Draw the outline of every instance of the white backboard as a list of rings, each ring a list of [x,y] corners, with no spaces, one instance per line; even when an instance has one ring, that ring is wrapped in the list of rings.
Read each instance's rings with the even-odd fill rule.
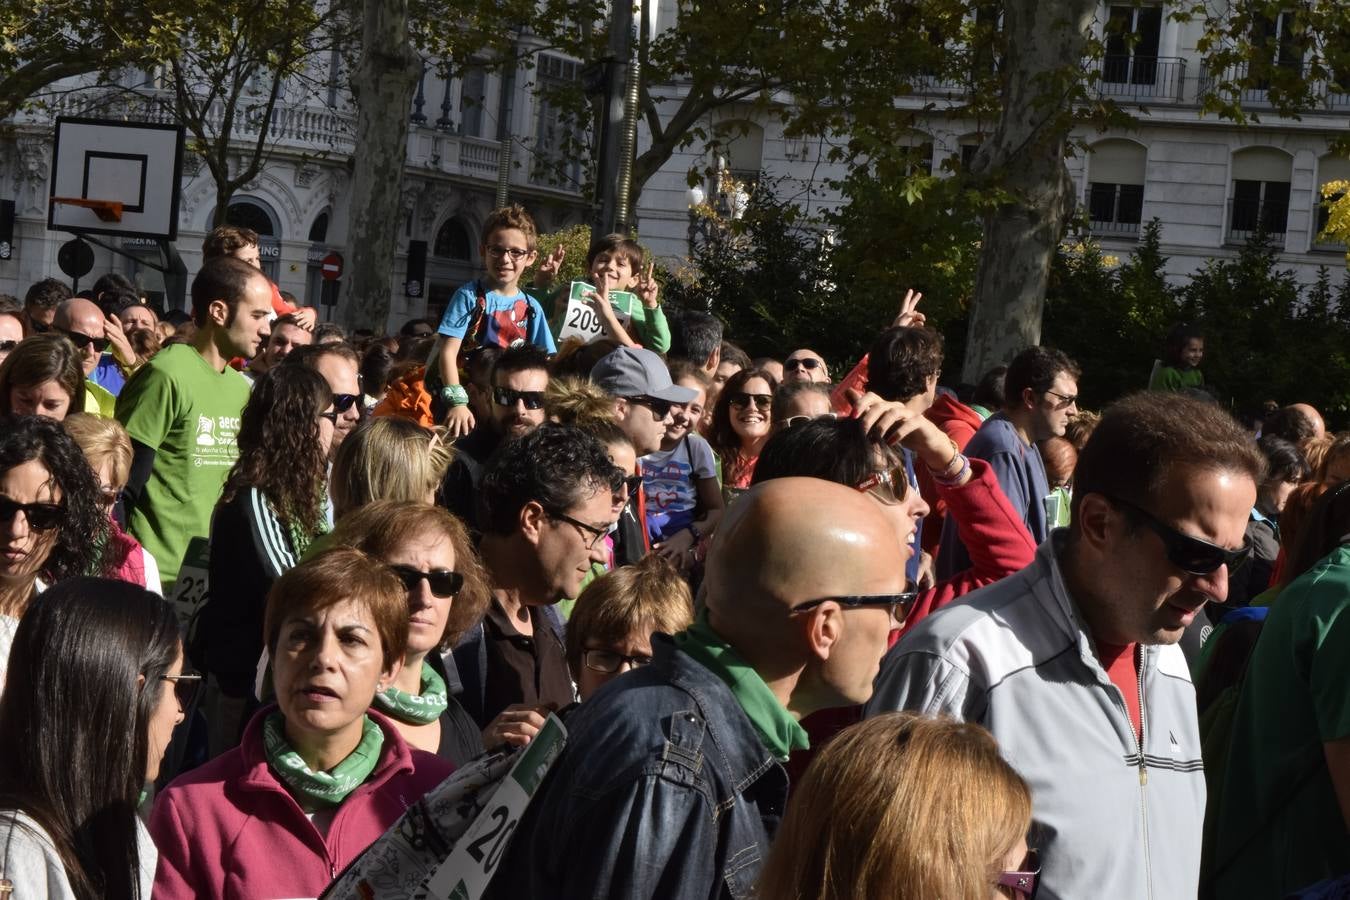
[[[93,209],[49,201],[48,229],[80,233],[98,233],[130,237],[176,239],[184,134],[180,126],[136,122],[59,117],[55,124],[50,197],[122,202],[123,206],[121,221],[102,221]]]

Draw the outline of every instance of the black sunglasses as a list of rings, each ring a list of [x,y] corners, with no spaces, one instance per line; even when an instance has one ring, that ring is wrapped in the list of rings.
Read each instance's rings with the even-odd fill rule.
[[[543,408],[545,395],[543,391],[519,391],[502,387],[493,387],[493,400],[496,405],[504,407],[513,407],[518,401],[523,403],[527,410],[538,410]]]
[[[655,418],[660,419],[664,419],[669,415],[674,404],[672,402],[644,395],[625,398],[631,402],[646,406],[651,410]]]
[[[624,477],[624,487],[626,495],[630,497],[634,496],[642,489],[644,482],[644,476],[640,475],[633,475]]]
[[[23,512],[30,528],[39,531],[47,531],[58,527],[65,513],[65,507],[61,504],[39,502],[23,504],[8,498],[0,498],[0,522],[12,522],[19,512]]]
[[[100,353],[106,351],[111,342],[107,337],[99,338],[94,338],[80,332],[57,329],[69,339],[79,350],[83,351],[91,345]]]
[[[0,341],[0,352],[6,353],[13,350],[17,345],[19,341],[9,340]]]
[[[757,409],[761,411],[766,411],[770,409],[772,404],[772,394],[753,394],[746,392],[738,392],[730,395],[729,402],[733,406],[744,408],[749,406],[753,402]]]
[[[333,405],[335,413],[340,414],[344,413],[351,409],[360,397],[360,395],[354,394],[333,394]]]
[[[1230,550],[1184,533],[1166,524],[1141,507],[1127,501],[1107,495],[1103,495],[1112,503],[1130,511],[1161,539],[1169,562],[1186,573],[1199,576],[1209,576],[1225,564],[1231,573],[1247,562],[1253,550],[1250,539],[1245,539],[1242,547],[1237,550]]]
[[[813,370],[821,366],[821,361],[815,358],[796,358],[787,360],[784,366],[785,370],[789,371],[793,371],[799,368],[804,368],[809,370]]]
[[[161,680],[171,682],[178,702],[182,711],[187,712],[192,709],[200,689],[203,676],[195,673],[185,673],[177,675],[160,675]]]
[[[894,622],[900,623],[904,621],[918,596],[918,592],[905,592],[898,594],[866,595],[848,595],[827,597],[810,600],[792,607],[789,611],[790,615],[818,607],[827,602],[835,602],[844,607],[855,608],[877,606],[887,607]]]
[[[464,576],[458,572],[447,570],[439,570],[424,572],[410,566],[401,564],[388,566],[403,582],[409,592],[416,590],[423,579],[427,581],[433,595],[442,599],[455,596],[463,586]]]

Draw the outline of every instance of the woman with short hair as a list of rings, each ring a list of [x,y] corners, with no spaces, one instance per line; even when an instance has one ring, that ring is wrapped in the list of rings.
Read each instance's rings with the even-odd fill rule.
[[[106,543],[107,521],[99,505],[97,481],[78,447],[57,422],[43,416],[0,417],[0,682],[3,682],[10,641],[19,622],[35,597],[53,583],[99,570],[101,547]]]
[[[0,365],[0,414],[39,415],[59,422],[72,413],[85,411],[86,397],[85,379],[81,356],[69,339],[60,334],[49,333],[31,336],[18,343]]]
[[[166,601],[134,585],[102,579],[75,578],[53,587],[33,603],[15,635],[11,661],[26,677],[9,679],[0,703],[0,785],[0,877],[10,880],[15,900],[38,897],[65,900],[149,900],[158,855],[135,811],[144,785],[156,777],[172,732],[190,702],[197,679],[183,673],[183,655],[176,618]]]
[[[161,591],[161,578],[156,560],[137,540],[124,530],[114,517],[114,509],[129,478],[133,452],[131,440],[124,427],[116,420],[77,412],[63,422],[64,429],[80,447],[98,482],[98,502],[107,517],[109,532],[103,555],[102,575],[134,584],[156,593]]]
[[[240,746],[175,780],[156,800],[149,826],[161,853],[153,891],[157,900],[239,897],[317,897],[342,868],[396,822],[410,804],[454,771],[450,763],[411,747],[388,719],[370,709],[376,694],[393,684],[401,668],[409,626],[408,594],[401,579],[378,560],[354,548],[339,547],[320,554],[285,572],[269,594],[264,627],[265,642],[271,661],[276,704],[263,708],[249,721]]]
[[[1000,755],[993,737],[978,725],[899,712],[882,715],[846,729],[828,744],[796,787],[760,877],[758,896],[775,900],[842,900],[859,897],[905,900],[1028,900],[1034,893],[1039,867],[1026,842],[1032,807],[1028,785]]]
[[[437,506],[409,501],[375,501],[350,513],[332,533],[331,545],[354,547],[388,564],[405,584],[411,617],[401,671],[390,686],[375,696],[373,708],[389,717],[410,745],[442,757],[459,767],[484,752],[481,730],[457,699],[462,687],[449,651],[483,615],[491,595],[488,579],[464,525],[449,512]]]

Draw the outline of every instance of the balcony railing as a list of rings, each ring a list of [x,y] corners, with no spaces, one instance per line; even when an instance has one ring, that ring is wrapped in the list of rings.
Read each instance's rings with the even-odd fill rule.
[[[1311,81],[1308,86],[1312,110],[1321,109],[1340,112],[1350,111],[1350,75],[1340,75],[1328,80],[1324,79]],[[1269,96],[1269,85],[1259,78],[1253,83],[1238,90],[1238,100],[1241,105],[1251,107],[1269,107],[1273,105]],[[1211,92],[1219,82],[1240,83],[1248,78],[1249,64],[1239,63],[1225,69],[1220,80],[1206,74],[1203,79],[1201,89],[1203,93]],[[1296,64],[1290,63],[1279,66],[1300,78],[1308,76],[1308,68],[1301,63]]]
[[[1184,100],[1186,61],[1180,58],[1147,57],[1128,55],[1108,55],[1101,60],[1098,90],[1101,96],[1133,102],[1178,103]]]
[[[1084,196],[1084,204],[1087,210],[1091,234],[1104,237],[1123,238],[1133,238],[1139,234],[1142,217],[1142,187],[1134,185],[1090,185]]]
[[[1229,203],[1229,220],[1228,239],[1230,243],[1244,243],[1260,231],[1265,231],[1270,238],[1273,245],[1283,248],[1285,244],[1288,215],[1288,202],[1271,202],[1237,199],[1231,199]]]

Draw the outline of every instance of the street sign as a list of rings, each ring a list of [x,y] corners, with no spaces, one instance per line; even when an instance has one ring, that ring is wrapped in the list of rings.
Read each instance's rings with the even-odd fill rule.
[[[321,265],[321,274],[323,279],[327,281],[335,281],[340,279],[343,272],[343,259],[341,255],[334,250],[322,258]]]
[[[93,249],[89,244],[77,237],[63,244],[58,251],[57,259],[60,270],[73,279],[78,279],[86,275],[92,270],[95,260]]]

